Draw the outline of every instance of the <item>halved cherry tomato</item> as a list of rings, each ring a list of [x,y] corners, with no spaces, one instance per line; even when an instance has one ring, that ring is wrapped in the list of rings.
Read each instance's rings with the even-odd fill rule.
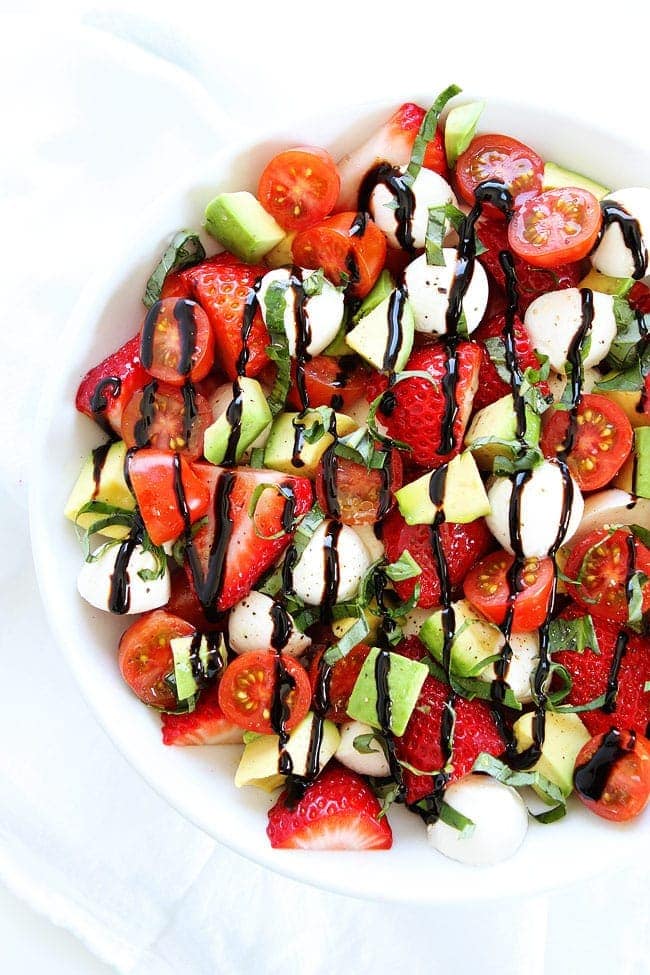
[[[516,254],[534,266],[547,267],[578,261],[587,256],[594,246],[601,226],[602,216],[598,200],[586,190],[576,188],[551,189],[526,199],[515,211],[508,228],[508,241],[511,248]]]
[[[332,666],[328,687],[328,703],[327,718],[337,723],[342,723],[348,721],[347,708],[351,694],[362,667],[370,651],[370,647],[365,644],[359,644],[350,650],[348,654]],[[314,657],[310,665],[309,674],[312,690],[316,689],[320,662],[327,648],[323,646]]]
[[[465,579],[463,585],[465,596],[472,605],[492,622],[499,624],[504,623],[511,599],[514,606],[511,628],[512,633],[531,631],[538,628],[545,621],[553,580],[553,561],[548,558],[526,558],[522,571],[518,573],[513,598],[509,582],[509,572],[514,560],[513,556],[503,551],[499,551],[490,554],[471,569]]]
[[[192,636],[196,633],[194,626],[184,620],[160,608],[144,615],[129,627],[122,635],[119,646],[118,663],[123,678],[140,700],[153,707],[164,710],[174,710],[178,704],[175,692],[165,681],[165,677],[173,673],[174,666],[170,640],[177,637]]]
[[[334,160],[326,150],[316,147],[297,147],[281,152],[272,158],[261,174],[258,187],[258,198],[266,210],[287,230],[302,230],[313,225],[331,212],[339,195],[340,179]]]
[[[169,385],[154,381],[133,396],[124,409],[121,422],[122,437],[129,448],[149,446],[164,450],[180,452],[192,458],[199,457],[203,451],[203,435],[206,429],[213,421],[211,408],[203,396],[195,390],[184,391]]]
[[[278,678],[278,658],[274,651],[246,651],[227,666],[219,685],[219,704],[227,719],[248,730],[271,735],[274,731],[271,723],[271,708]],[[281,664],[293,686],[283,701],[290,715],[285,724],[285,729],[290,732],[308,714],[311,698],[311,689],[307,671],[293,658],[284,654]]]
[[[322,406],[327,406],[344,412],[363,397],[370,371],[354,355],[337,358],[329,356],[317,356],[306,363],[304,367],[305,386],[310,407],[315,408]],[[296,409],[303,409],[295,379],[296,373],[295,361],[291,360],[292,378],[287,402]]]
[[[629,611],[626,584],[636,571],[650,576],[650,550],[625,526],[611,533],[608,529],[596,529],[588,534],[576,544],[567,561],[565,569],[566,576],[575,582],[566,584],[571,594],[591,615],[621,623],[627,622]],[[650,581],[642,586],[642,613],[650,610]]]
[[[403,485],[403,466],[400,454],[397,450],[392,450],[386,462],[387,466],[383,469],[370,469],[349,459],[337,457],[334,484],[336,496],[334,500],[338,505],[339,512],[337,516],[343,523],[350,525],[374,524],[392,508],[394,503],[394,492]],[[323,467],[321,463],[316,480],[316,491],[319,504],[327,512],[335,516],[336,511],[330,511]]]
[[[159,545],[175,540],[183,531],[185,524],[181,508],[183,498],[192,524],[206,514],[210,500],[210,489],[194,472],[190,464],[183,457],[152,448],[146,448],[137,451],[128,457],[128,475],[146,530],[154,544]],[[182,486],[182,497],[177,493],[176,479],[179,474]]]
[[[165,298],[154,303],[147,313],[141,331],[140,357],[142,364],[154,378],[179,387],[189,380],[194,382],[203,379],[211,370],[214,360],[214,336],[207,315],[196,302],[183,298]]]
[[[368,216],[354,212],[343,212],[330,217],[296,236],[292,246],[293,258],[298,265],[308,268],[323,268],[326,277],[337,285],[348,282],[350,295],[363,298],[371,289],[379,276],[384,265],[387,249],[385,236]]]
[[[595,736],[583,746],[577,757],[574,774],[574,783],[577,796],[589,809],[602,818],[618,822],[627,821],[637,816],[645,807],[650,797],[650,742],[633,732],[614,728],[607,733]]]
[[[515,201],[520,194],[533,191],[538,192],[542,190],[544,165],[543,160],[530,147],[510,137],[498,134],[484,134],[474,138],[466,151],[459,156],[456,165],[456,179],[459,191],[464,201],[471,205],[475,202],[475,191],[478,185],[487,180],[497,180],[503,182],[511,193]]]
[[[605,486],[620,469],[632,449],[633,435],[631,424],[621,407],[607,397],[599,394],[584,394],[578,408],[573,426],[574,434],[573,444],[567,456],[567,463],[581,490],[592,491]],[[570,425],[570,417],[567,410],[547,410],[544,415],[541,442],[541,448],[545,456],[551,458],[562,452]]]

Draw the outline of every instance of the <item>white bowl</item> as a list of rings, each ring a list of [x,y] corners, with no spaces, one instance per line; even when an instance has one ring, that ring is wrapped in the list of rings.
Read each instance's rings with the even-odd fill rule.
[[[525,844],[513,859],[495,866],[473,870],[430,851],[419,818],[395,807],[390,815],[395,835],[393,850],[380,853],[319,853],[272,851],[265,834],[266,812],[274,799],[253,788],[236,789],[232,781],[239,755],[238,747],[173,748],[162,746],[159,716],[142,705],[122,682],[116,662],[116,647],[126,622],[91,609],[76,593],[76,577],[82,556],[71,525],[61,513],[84,456],[103,438],[97,426],[74,410],[74,396],[83,373],[137,331],[142,317],[141,297],[146,279],[170,234],[181,227],[200,228],[205,203],[219,190],[254,189],[262,167],[277,150],[294,144],[328,145],[336,158],[360,142],[397,105],[392,105],[343,107],[325,117],[300,122],[261,140],[251,139],[223,150],[156,203],[141,223],[126,228],[121,250],[103,263],[81,297],[59,346],[53,350],[37,423],[30,512],[34,557],[42,596],[53,632],[86,698],[113,741],[153,787],[179,811],[225,845],[269,868],[314,885],[363,898],[419,902],[450,902],[531,893],[572,882],[647,855],[650,845],[650,824],[646,818],[620,828],[590,815],[576,802],[563,822],[545,827],[532,822]],[[481,129],[506,132],[534,146],[542,156],[584,173],[609,186],[648,185],[649,150],[624,144],[580,121],[505,101],[491,100],[483,118]],[[429,95],[415,100],[427,105]]]

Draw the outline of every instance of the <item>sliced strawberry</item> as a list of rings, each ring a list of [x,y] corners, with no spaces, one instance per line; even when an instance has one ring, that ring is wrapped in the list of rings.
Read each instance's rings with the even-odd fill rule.
[[[202,693],[194,711],[188,714],[162,714],[162,740],[165,745],[190,746],[199,745],[234,744],[242,743],[242,729],[225,718],[218,704],[218,685],[213,685]]]
[[[292,535],[284,531],[283,518],[291,503],[294,517],[304,515],[311,508],[313,498],[311,481],[303,478],[280,474],[269,470],[259,471],[243,468],[228,471],[208,464],[194,464],[194,470],[209,488],[211,497],[207,522],[194,536],[193,544],[204,580],[210,566],[219,581],[215,584],[216,598],[214,609],[220,612],[229,609],[250,592],[256,582],[277,560],[290,542]],[[253,520],[248,513],[256,487],[270,484],[278,485],[293,495],[293,503],[275,489],[269,488],[258,497]],[[186,570],[194,585],[193,574],[186,559]],[[225,541],[224,557],[219,560],[219,550]],[[225,485],[229,488],[224,496]]]
[[[446,414],[446,400],[443,383],[449,369],[449,353],[442,341],[413,350],[404,371],[425,371],[432,377],[433,381],[417,377],[405,379],[390,390],[386,403],[381,402],[376,417],[386,428],[390,437],[408,444],[411,448],[410,457],[415,463],[429,467],[437,467],[460,451],[478,383],[479,372],[482,361],[482,350],[477,344],[468,341],[459,343],[456,356],[457,372],[455,395],[457,411],[453,426],[453,450],[443,455],[437,452],[442,445],[443,424]],[[368,383],[366,394],[369,403],[387,387],[387,378],[375,373]]]
[[[615,726],[622,730],[634,730],[645,735],[650,717],[650,693],[644,690],[646,682],[650,679],[650,642],[642,637],[630,635],[618,671],[618,691],[615,697],[614,710],[610,713],[600,710],[582,712],[579,716],[592,735],[605,733]],[[574,681],[567,699],[568,703],[575,705],[586,704],[606,692],[618,639],[621,629],[617,624],[592,617],[600,653],[596,654],[589,647],[581,653],[574,651],[561,651],[553,654],[553,661],[566,667]],[[571,604],[562,614],[562,618],[573,619],[582,616],[588,611]]]
[[[328,688],[328,709],[326,714],[327,718],[337,723],[343,723],[349,720],[347,709],[350,696],[370,649],[368,645],[361,643],[351,649],[348,654],[334,664],[331,671]],[[309,668],[309,673],[312,690],[315,693],[318,677],[320,660],[329,646],[325,645],[314,656]]]
[[[77,410],[95,420],[104,427],[108,424],[117,435],[121,436],[121,420],[123,409],[135,392],[143,388],[152,379],[140,363],[140,335],[138,334],[88,372],[82,379],[77,392],[75,403]]]
[[[642,314],[650,314],[650,288],[641,281],[636,281],[628,293],[627,298],[632,308]]]
[[[422,569],[421,575],[416,578],[393,583],[400,599],[405,600],[412,596],[416,583],[420,585],[420,597],[418,605],[425,608],[439,605],[441,592],[439,576],[433,553],[430,527],[425,525],[408,526],[397,508],[388,515],[383,524],[382,534],[387,556],[389,562],[397,561],[406,549]],[[447,562],[451,586],[456,587],[460,585],[468,572],[484,554],[494,547],[494,541],[483,518],[467,524],[443,523],[439,530],[444,554]]]
[[[511,387],[500,376],[489,355],[487,348],[483,345],[484,356],[480,371],[478,388],[472,405],[475,412],[511,392]],[[522,374],[529,368],[538,369],[540,365],[539,361],[533,350],[530,339],[520,318],[516,316],[514,324],[515,355]],[[483,343],[488,338],[503,338],[506,319],[504,314],[498,314],[480,326],[473,337]],[[546,396],[549,392],[548,384],[541,380],[537,385],[542,395]]]
[[[374,793],[361,777],[348,769],[334,763],[327,767],[315,782],[308,787],[303,797],[294,805],[285,790],[268,814],[267,834],[273,848],[338,851],[384,850],[392,847],[392,830],[386,818],[378,818],[381,807]]]

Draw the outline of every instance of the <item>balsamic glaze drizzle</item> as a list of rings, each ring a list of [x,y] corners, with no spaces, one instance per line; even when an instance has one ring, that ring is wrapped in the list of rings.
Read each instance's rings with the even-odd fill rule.
[[[116,439],[116,435],[109,423],[103,415],[107,409],[109,404],[107,393],[113,398],[117,398],[120,394],[122,385],[121,380],[118,376],[108,376],[99,381],[92,394],[89,405],[95,421],[112,439]]]
[[[575,768],[574,775],[574,784],[578,793],[593,801],[599,801],[605,792],[611,774],[617,763],[634,750],[636,742],[636,733],[632,730],[627,744],[623,744],[621,733],[616,727],[607,733],[598,749],[586,763]]]
[[[130,605],[130,581],[128,569],[130,560],[137,545],[143,540],[143,524],[138,514],[132,529],[128,536],[122,541],[118,549],[113,571],[111,575],[108,603],[108,607],[111,613],[122,615],[128,612]]]
[[[360,186],[358,207],[363,213],[370,212],[370,201],[372,193],[376,186],[381,184],[385,186],[393,197],[395,202],[396,238],[401,248],[409,254],[415,254],[412,226],[415,206],[415,198],[410,186],[399,169],[386,162],[382,162],[369,171],[364,178]]]
[[[94,486],[91,498],[95,500],[98,496],[100,490],[102,470],[104,466],[113,441],[110,440],[93,449],[92,454],[92,465],[93,469],[92,473]]]
[[[638,221],[633,217],[618,203],[612,200],[605,200],[601,202],[602,224],[595,246],[597,248],[607,228],[613,224],[618,225],[625,245],[632,257],[634,265],[633,279],[639,280],[645,277],[648,269],[648,253]]]

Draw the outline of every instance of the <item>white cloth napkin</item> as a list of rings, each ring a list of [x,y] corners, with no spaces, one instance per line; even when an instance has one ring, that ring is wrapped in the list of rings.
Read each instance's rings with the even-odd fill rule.
[[[218,145],[227,123],[189,70],[196,72],[232,109],[236,98],[226,84],[231,61],[211,61],[199,18],[188,32],[152,25],[151,18],[105,7],[91,18],[101,29],[49,22],[36,29],[30,17],[2,35],[3,93],[13,93],[3,114],[13,143],[1,156],[4,309],[0,473],[0,509],[4,558],[0,564],[0,596],[3,698],[0,719],[0,880],[37,910],[71,930],[100,957],[131,975],[234,975],[255,970],[272,975],[294,968],[309,974],[346,970],[362,973],[450,971],[507,975],[612,970],[628,975],[647,973],[648,942],[642,868],[558,894],[519,902],[435,909],[359,902],[280,878],[221,847],[174,812],[133,772],[95,722],[51,640],[35,588],[26,523],[26,485],[30,456],[28,437],[41,376],[78,291],[102,254],[91,240],[112,242],[140,209],[184,169]],[[284,94],[264,95],[279,112]],[[31,476],[48,476],[35,465]]]

